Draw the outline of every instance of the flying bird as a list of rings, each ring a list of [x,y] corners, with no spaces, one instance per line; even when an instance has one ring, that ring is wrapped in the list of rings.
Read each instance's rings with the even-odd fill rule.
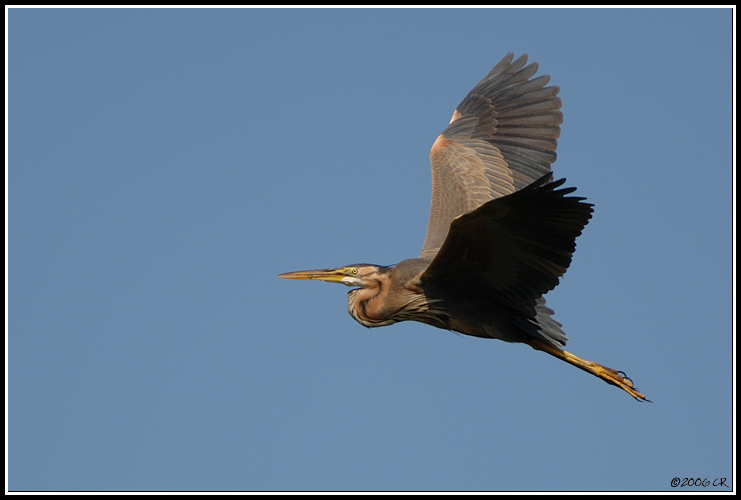
[[[340,283],[354,288],[348,292],[348,311],[353,318],[366,327],[378,327],[411,320],[477,337],[523,343],[569,363],[620,388],[639,401],[648,401],[624,373],[578,357],[562,349],[568,339],[542,296],[556,287],[571,262],[576,240],[592,216],[593,205],[576,196],[569,196],[576,189],[562,187],[566,179],[553,180],[551,169],[562,122],[561,103],[558,86],[547,86],[549,75],[534,77],[539,64],[527,64],[527,54],[515,59],[510,52],[468,94],[454,111],[449,124],[435,140],[430,151],[432,189],[429,221],[419,257],[406,259],[393,266],[357,264],[335,268],[279,274],[280,278],[313,280]]]

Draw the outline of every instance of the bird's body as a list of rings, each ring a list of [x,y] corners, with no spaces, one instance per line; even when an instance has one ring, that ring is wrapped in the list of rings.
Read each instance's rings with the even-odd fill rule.
[[[363,326],[376,327],[411,320],[477,337],[524,343],[568,362],[619,387],[638,400],[647,400],[624,374],[577,357],[561,349],[567,339],[542,296],[556,286],[570,264],[576,240],[592,215],[592,205],[570,195],[576,188],[560,188],[565,180],[553,181],[550,173],[562,121],[557,87],[545,87],[549,76],[532,77],[537,70],[536,62],[526,66],[526,55],[514,60],[510,53],[467,95],[455,111],[449,125],[435,141],[430,154],[433,181],[430,217],[420,257],[404,260],[393,266],[359,264],[332,269],[286,273],[279,277],[337,282],[354,287],[348,294],[348,312]]]

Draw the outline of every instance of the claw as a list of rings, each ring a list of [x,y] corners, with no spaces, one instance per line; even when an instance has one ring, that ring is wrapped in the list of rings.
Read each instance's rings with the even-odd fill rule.
[[[625,383],[631,387],[634,387],[634,383],[633,383],[632,379],[629,378],[625,372],[621,371],[616,371],[617,375],[622,378]]]

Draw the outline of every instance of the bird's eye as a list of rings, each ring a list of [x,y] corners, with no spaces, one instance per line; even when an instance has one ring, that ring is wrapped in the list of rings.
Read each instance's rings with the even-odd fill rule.
[[[357,275],[358,271],[358,269],[357,268],[353,268],[352,267],[351,272],[353,275]]]

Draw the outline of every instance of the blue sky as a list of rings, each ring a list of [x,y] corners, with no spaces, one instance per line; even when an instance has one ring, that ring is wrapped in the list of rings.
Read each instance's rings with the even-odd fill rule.
[[[723,478],[733,488],[733,305],[732,10],[724,9],[207,10],[13,9],[8,12],[8,442],[8,488],[12,490],[610,490],[731,491],[723,486],[671,488],[672,478]],[[277,280],[277,273],[361,262],[392,264],[420,253],[429,207],[429,148],[467,92],[509,51],[528,54],[562,91],[564,121],[554,171],[596,206],[594,217],[580,238],[572,267],[547,300],[570,338],[568,351],[628,373],[653,404],[642,404],[596,378],[526,346],[468,337],[411,322],[368,331],[347,315],[345,286]]]

